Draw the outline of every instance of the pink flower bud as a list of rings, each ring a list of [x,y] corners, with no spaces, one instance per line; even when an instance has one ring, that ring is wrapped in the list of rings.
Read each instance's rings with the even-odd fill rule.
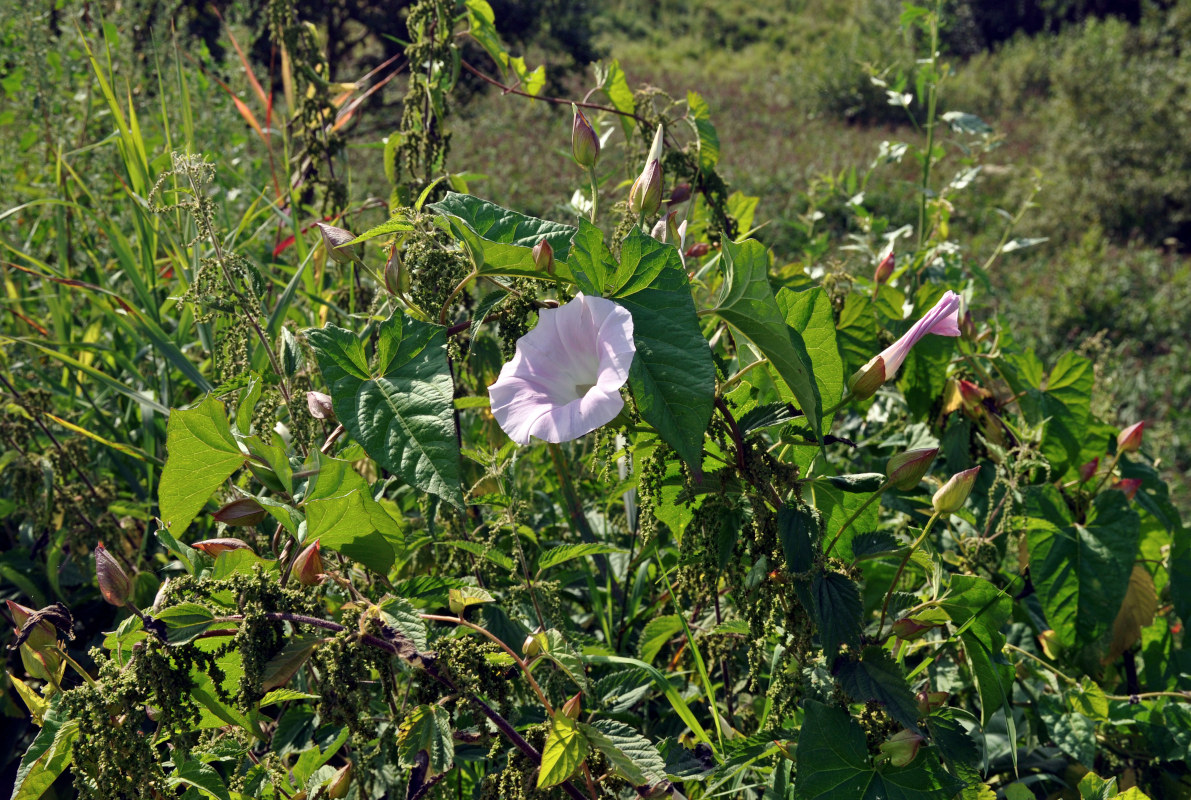
[[[919,714],[923,716],[927,716],[935,710],[944,707],[950,696],[950,692],[929,692],[924,690],[917,693],[918,708]]]
[[[573,157],[577,164],[586,169],[594,168],[600,153],[600,141],[594,129],[577,105],[572,104],[574,115],[572,133],[572,151]]]
[[[352,779],[352,765],[350,762],[337,771],[330,781],[325,796],[331,800],[340,800],[346,797],[350,788]]]
[[[710,251],[710,244],[706,242],[698,242],[691,245],[684,254],[686,258],[698,258],[707,255]]]
[[[880,746],[879,751],[888,758],[892,766],[897,767],[906,766],[914,760],[924,740],[922,736],[909,730],[902,730]]]
[[[895,455],[887,462],[886,474],[892,487],[902,491],[907,491],[915,488],[925,475],[929,469],[938,452],[938,448],[928,448],[909,451]]]
[[[933,495],[932,502],[935,511],[940,514],[951,514],[963,507],[971,492],[981,468],[977,466],[958,473],[949,478]]]
[[[212,514],[213,518],[231,527],[246,527],[253,526],[261,522],[266,517],[266,511],[255,499],[246,497],[228,503]]]
[[[973,412],[982,407],[984,400],[991,396],[989,392],[978,385],[964,379],[958,379],[957,384],[958,388],[965,410]]]
[[[581,702],[582,692],[579,692],[565,702],[562,709],[564,715],[574,720],[578,719],[581,713]]]
[[[302,585],[311,586],[320,584],[324,577],[324,568],[320,553],[319,539],[315,541],[299,553],[292,566],[292,573]]]
[[[892,632],[899,638],[908,641],[913,641],[922,637],[926,633],[938,626],[930,623],[924,623],[908,618],[903,618],[896,621],[892,627]]]
[[[535,265],[540,271],[550,275],[554,275],[554,257],[553,248],[545,238],[532,248],[532,255]]]
[[[228,538],[215,538],[192,543],[190,546],[205,553],[210,556],[215,557],[224,552],[241,549],[251,549],[247,543],[237,538]],[[262,509],[262,518],[264,513]]]
[[[133,584],[114,556],[106,550],[101,542],[96,547],[94,552],[98,584],[102,595],[105,601],[115,606],[121,607],[125,605],[131,595]]]
[[[1117,449],[1119,453],[1130,452],[1135,452],[1139,450],[1141,445],[1144,427],[1148,423],[1144,420],[1132,425],[1121,431],[1117,439]]]
[[[660,161],[655,159],[647,165],[631,187],[628,201],[630,212],[635,216],[649,216],[656,212],[660,204],[662,183],[663,179]]]
[[[895,256],[892,248],[879,263],[875,270],[873,279],[876,284],[883,284],[887,282],[891,276],[895,268]]]
[[[1132,501],[1140,488],[1143,480],[1134,478],[1118,480],[1113,486],[1113,488],[1122,491],[1126,496],[1128,500]]]
[[[390,295],[397,297],[401,297],[401,278],[402,262],[397,247],[394,246],[386,263],[384,271],[384,281],[386,289]]]
[[[854,400],[862,401],[872,397],[884,383],[886,379],[884,360],[882,356],[878,355],[859,370],[854,373],[848,380],[848,390]]]
[[[683,182],[678,184],[673,188],[668,200],[668,204],[675,205],[684,202],[690,198],[692,193],[692,188],[690,183]]]
[[[1085,483],[1094,477],[1098,469],[1100,460],[1099,456],[1084,464],[1079,468],[1080,482]]]
[[[308,391],[306,397],[308,405],[308,409],[312,417],[322,420],[335,420],[332,398],[327,394],[315,391]]]
[[[356,238],[354,234],[347,230],[318,221],[317,225],[321,233],[324,245],[328,254],[336,263],[345,264],[359,260],[359,252],[362,245],[344,246],[349,242]]]

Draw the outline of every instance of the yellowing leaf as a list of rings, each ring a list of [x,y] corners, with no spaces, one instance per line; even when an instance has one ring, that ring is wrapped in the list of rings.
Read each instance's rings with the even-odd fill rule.
[[[1108,651],[1103,660],[1106,664],[1112,662],[1140,640],[1142,629],[1152,624],[1158,608],[1158,600],[1152,576],[1142,565],[1135,564],[1130,576],[1128,588],[1120,610],[1113,624],[1112,640]]]
[[[586,736],[579,728],[576,722],[560,712],[552,718],[545,746],[542,752],[542,759],[537,784],[538,788],[545,788],[557,785],[565,781],[574,774],[587,756],[590,746]]]

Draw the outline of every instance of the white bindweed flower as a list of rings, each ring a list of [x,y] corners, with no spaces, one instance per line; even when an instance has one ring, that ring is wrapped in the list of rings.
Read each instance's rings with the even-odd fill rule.
[[[554,444],[575,439],[612,421],[620,413],[624,403],[619,391],[626,381],[635,352],[632,316],[626,309],[607,299],[579,294],[562,308],[541,310],[537,327],[517,341],[515,357],[503,366],[498,380],[489,387],[492,413],[503,430],[518,444],[527,445],[533,436]]]

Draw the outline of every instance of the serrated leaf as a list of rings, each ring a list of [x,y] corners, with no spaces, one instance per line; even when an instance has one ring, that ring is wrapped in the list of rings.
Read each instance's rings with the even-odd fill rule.
[[[938,748],[946,762],[958,762],[971,766],[977,766],[981,758],[980,749],[967,730],[955,717],[951,709],[943,709],[931,715],[926,722],[931,740]]]
[[[795,796],[800,800],[835,800],[842,798],[861,800],[950,800],[963,784],[943,770],[934,754],[928,750],[920,751],[914,761],[903,767],[893,767],[887,763],[874,767],[869,756],[863,731],[844,711],[812,700],[806,703],[806,717],[799,733],[796,758],[799,765],[814,765],[811,769],[800,768],[796,773]]]
[[[364,233],[345,243],[339,247],[349,247],[383,235],[412,231],[416,228],[405,210],[399,209],[390,219],[368,230]]]
[[[816,553],[819,549],[820,531],[817,519],[806,508],[792,505],[784,505],[778,512],[778,535],[786,562],[787,571],[792,575],[804,573],[814,565]]]
[[[651,664],[665,644],[683,630],[682,622],[677,615],[666,615],[650,619],[642,630],[638,638],[637,646],[639,659]]]
[[[280,651],[273,656],[266,665],[262,673],[262,690],[266,692],[285,685],[308,659],[317,645],[326,640],[321,637],[303,637],[299,636],[288,639]]]
[[[617,278],[618,287],[612,298],[629,311],[633,318],[636,353],[630,369],[629,386],[643,419],[656,429],[663,440],[672,447],[695,474],[701,474],[703,438],[711,418],[715,400],[715,365],[710,348],[701,331],[687,276],[676,249],[633,230],[622,243],[620,274]]]
[[[426,624],[421,618],[416,608],[406,599],[402,597],[392,597],[384,600],[379,606],[386,624],[392,626],[407,638],[419,652],[425,652],[428,648],[428,632]]]
[[[646,738],[625,724],[610,720],[600,720],[590,724],[579,723],[578,727],[591,745],[606,756],[614,769],[634,786],[644,786],[664,779],[666,765],[656,747]]]
[[[812,593],[815,615],[819,625],[819,632],[827,664],[831,665],[839,652],[841,645],[847,644],[854,649],[859,647],[863,606],[857,585],[843,574],[832,572],[821,572],[815,575],[812,585]]]
[[[307,700],[318,699],[319,695],[299,691],[291,689],[274,689],[266,694],[261,700],[259,704],[259,708],[265,708],[280,703],[297,700]]]
[[[879,647],[871,646],[865,648],[859,660],[847,661],[837,666],[836,676],[845,692],[856,702],[874,701],[883,705],[887,714],[907,729],[918,731],[917,702],[902,672],[888,652]]]
[[[167,428],[167,460],[162,472],[158,495],[161,518],[176,537],[180,537],[211,496],[228,477],[244,464],[246,458],[233,437],[223,404],[208,394],[199,404],[191,409],[172,409]]]
[[[883,473],[860,473],[847,475],[829,476],[823,479],[833,487],[845,493],[859,493],[870,494],[877,491],[883,486],[887,479]]]
[[[375,366],[370,365],[364,351],[364,342],[350,331],[331,326],[306,332],[330,391],[336,416],[355,440],[384,468],[402,477],[410,485],[439,496],[461,509],[464,501],[460,485],[460,460],[452,407],[453,383],[447,359],[445,328],[414,320],[399,312],[376,327]]]
[[[599,543],[578,543],[560,545],[545,551],[539,556],[536,567],[536,573],[540,574],[544,571],[574,559],[592,555],[610,554],[623,552],[622,549],[610,545]]]
[[[478,557],[486,559],[508,570],[514,569],[514,562],[511,557],[489,545],[478,542],[466,541],[440,541],[435,544],[441,546],[450,547],[470,553]]]
[[[454,742],[450,725],[450,713],[439,705],[420,705],[415,707],[400,727],[397,738],[399,762],[403,767],[412,768],[415,764],[415,759],[418,752],[426,752],[429,758],[429,775],[444,773],[452,765],[454,758]]]
[[[769,360],[774,369],[790,390],[804,414],[814,436],[820,439],[823,406],[804,343],[795,341],[775,298],[768,279],[768,255],[763,245],[753,239],[739,244],[724,240],[722,254],[725,273],[724,287],[714,311],[737,332],[757,347]]]
[[[194,787],[203,795],[221,800],[231,800],[231,796],[227,787],[219,773],[210,765],[197,761],[185,761],[176,767],[174,773],[169,776],[167,780],[170,787],[175,789],[182,786]]]
[[[577,770],[589,753],[590,747],[586,736],[577,723],[559,711],[551,719],[546,741],[542,754],[537,783],[539,789],[555,786],[569,779]]]
[[[453,613],[460,614],[468,607],[481,604],[495,602],[495,598],[484,589],[474,586],[464,586],[448,589],[448,604]]]
[[[173,644],[179,644],[191,641],[197,635],[207,630],[214,621],[214,614],[207,608],[196,603],[187,602],[164,609],[156,615],[157,620],[165,624],[167,628],[167,640]]]

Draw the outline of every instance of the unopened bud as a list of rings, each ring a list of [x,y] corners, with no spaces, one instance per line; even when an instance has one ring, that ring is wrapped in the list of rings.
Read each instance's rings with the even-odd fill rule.
[[[901,731],[879,746],[881,753],[889,759],[891,765],[895,767],[904,767],[913,761],[924,741],[924,737],[907,729]]]
[[[917,693],[917,705],[918,711],[921,716],[927,716],[935,710],[944,707],[950,696],[950,692],[929,692],[924,690]]]
[[[300,552],[293,563],[292,573],[302,585],[311,586],[318,585],[323,581],[324,573],[323,563],[321,558],[319,540],[316,540]]]
[[[600,143],[599,138],[584,114],[577,105],[572,104],[574,115],[572,133],[572,152],[574,159],[578,165],[586,169],[594,168],[600,153]]]
[[[950,478],[933,494],[932,503],[935,511],[940,514],[951,514],[963,507],[971,492],[981,468],[977,466],[957,473]]]
[[[631,187],[628,201],[630,212],[636,216],[649,216],[656,212],[660,204],[661,197],[662,173],[660,162],[656,159],[649,162]]]
[[[938,447],[912,450],[892,456],[887,463],[886,474],[892,487],[901,491],[907,491],[915,488],[926,474],[938,452]]]
[[[354,234],[347,230],[320,222],[316,223],[322,236],[323,242],[329,256],[336,262],[342,264],[349,263],[359,260],[359,252],[362,245],[344,246],[349,242],[356,238]]]
[[[244,549],[251,549],[247,543],[237,538],[215,538],[192,543],[191,547],[199,550],[213,557],[217,557],[221,553],[233,550]],[[262,509],[262,518],[264,513]]]
[[[678,184],[673,188],[668,200],[668,203],[672,205],[679,204],[689,199],[692,193],[692,188],[690,183],[683,182]]]
[[[1128,500],[1132,501],[1140,488],[1143,480],[1134,478],[1118,480],[1113,486],[1113,488],[1122,491],[1126,496]]]
[[[253,526],[261,522],[266,517],[266,511],[255,499],[244,497],[228,503],[212,514],[213,518],[229,526],[236,527],[246,527]]]
[[[532,256],[535,264],[539,271],[550,275],[554,275],[554,257],[553,248],[545,238],[532,248]]]
[[[131,595],[133,584],[114,556],[105,549],[102,543],[98,543],[94,552],[98,584],[104,600],[110,604],[120,607],[124,606]]]
[[[306,396],[309,412],[314,419],[327,420],[334,420],[335,416],[333,406],[332,398],[327,394],[315,391],[308,391]]]
[[[346,796],[351,785],[352,775],[352,765],[350,762],[337,771],[329,783],[325,796],[333,800],[340,800]]]
[[[957,382],[958,390],[965,409],[969,411],[974,411],[978,408],[983,406],[983,401],[991,395],[988,392],[978,385],[970,381],[960,378]]]
[[[564,715],[574,720],[578,719],[581,713],[581,702],[582,692],[579,692],[565,702],[562,709]]]
[[[1142,442],[1143,431],[1146,424],[1145,419],[1132,425],[1121,431],[1117,439],[1117,450],[1119,453],[1128,452],[1134,452],[1139,450]]]
[[[885,382],[886,378],[884,360],[882,356],[876,356],[863,367],[855,372],[848,380],[848,389],[853,399],[861,401],[872,397]]]
[[[685,253],[685,258],[698,258],[707,255],[710,251],[710,244],[706,242],[697,242],[688,247]]]
[[[1100,459],[1097,457],[1079,467],[1080,483],[1085,483],[1094,477],[1098,470]]]
[[[384,270],[384,281],[386,289],[390,295],[397,297],[401,296],[401,281],[402,261],[397,246],[393,246]]]
[[[895,266],[895,256],[892,248],[882,259],[878,264],[875,270],[873,279],[875,283],[879,285],[887,282],[893,273]]]
[[[909,618],[903,618],[896,621],[892,627],[892,632],[899,638],[908,641],[913,641],[918,639],[934,628],[939,626],[932,623],[926,623]]]
[[[959,326],[961,334],[966,340],[975,341],[977,332],[972,314],[969,309],[962,316],[959,322]]]

